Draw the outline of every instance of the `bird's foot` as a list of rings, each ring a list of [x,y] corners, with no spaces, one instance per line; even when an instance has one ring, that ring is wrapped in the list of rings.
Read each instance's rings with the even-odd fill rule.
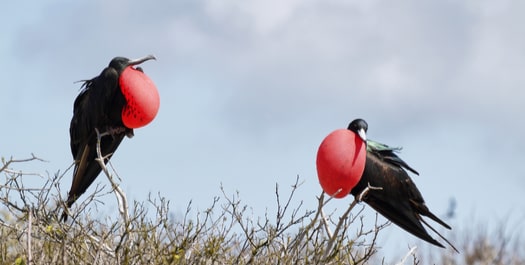
[[[134,136],[134,132],[133,129],[131,129],[124,127],[115,127],[111,128],[108,128],[107,133],[108,131],[110,135],[114,136],[120,134],[125,133],[125,134],[128,138],[132,138]]]
[[[98,129],[96,127],[95,129],[97,133],[98,137],[103,138],[101,137],[108,136],[113,136],[118,135],[124,133],[126,133],[127,136],[131,138],[133,135],[133,130],[129,130],[128,128],[122,126],[120,127],[110,127],[108,126],[104,132],[100,133]]]
[[[108,127],[106,131],[109,135],[113,136],[124,133],[125,131],[126,133],[126,128],[124,127]]]

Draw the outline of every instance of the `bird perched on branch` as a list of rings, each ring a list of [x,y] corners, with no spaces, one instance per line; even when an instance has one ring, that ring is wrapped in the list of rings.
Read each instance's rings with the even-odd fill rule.
[[[107,67],[97,76],[89,80],[85,80],[80,93],[74,103],[73,116],[70,125],[70,142],[72,154],[75,162],[72,183],[65,206],[69,208],[86,190],[100,173],[102,169],[97,159],[97,141],[100,140],[100,149],[104,162],[107,163],[114,153],[125,136],[133,137],[133,129],[144,126],[151,122],[157,114],[160,103],[159,94],[154,84],[143,72],[141,68],[136,66],[144,62],[156,58],[151,55],[133,60],[122,57],[114,57]],[[63,221],[67,220],[68,212],[65,208],[62,217]]]
[[[364,171],[358,183],[350,192],[355,196],[359,196],[364,189],[369,186],[374,187],[378,187],[380,189],[369,189],[363,199],[370,206],[385,217],[408,232],[432,244],[445,248],[442,244],[430,236],[422,224],[424,224],[450,245],[457,252],[459,251],[445,238],[434,229],[422,216],[426,216],[446,228],[451,230],[451,227],[439,218],[428,209],[422,196],[415,184],[409,176],[406,170],[418,175],[420,174],[411,167],[396,154],[400,149],[391,147],[371,140],[367,140],[365,135],[368,129],[368,124],[363,119],[356,119],[349,124],[348,129],[358,135],[362,140],[366,142],[366,161]]]

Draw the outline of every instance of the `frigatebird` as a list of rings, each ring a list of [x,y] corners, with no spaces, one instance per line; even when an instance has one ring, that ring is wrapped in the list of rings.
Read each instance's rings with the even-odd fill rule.
[[[107,163],[125,136],[131,138],[134,134],[133,129],[143,126],[151,121],[157,112],[159,103],[158,92],[152,82],[143,74],[143,70],[139,67],[133,67],[148,60],[155,59],[151,54],[142,58],[132,60],[122,57],[114,57],[107,67],[97,76],[89,80],[84,80],[80,93],[74,101],[73,115],[70,125],[70,145],[74,163],[73,179],[66,203],[68,209],[86,190],[93,182],[102,170],[97,158],[97,141],[100,137],[100,150],[105,163]],[[67,209],[63,212],[62,219],[67,221]],[[123,71],[127,71],[124,78]],[[142,107],[145,103],[147,107]]]
[[[438,235],[444,240],[458,253],[457,249],[445,238],[434,229],[422,216],[426,216],[446,228],[451,230],[451,227],[431,212],[426,205],[422,195],[406,171],[407,170],[419,176],[419,173],[411,167],[396,154],[400,149],[399,147],[393,147],[367,139],[366,134],[369,125],[362,119],[356,119],[349,124],[348,129],[360,136],[362,140],[366,142],[367,146],[367,150],[365,168],[361,178],[357,185],[351,190],[351,194],[357,197],[369,186],[372,187],[362,199],[364,201],[383,216],[395,224],[417,237],[437,246],[444,248],[442,244],[430,236],[422,224],[424,224]]]

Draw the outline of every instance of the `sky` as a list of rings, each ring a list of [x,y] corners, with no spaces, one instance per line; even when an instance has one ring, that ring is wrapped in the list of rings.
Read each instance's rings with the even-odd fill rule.
[[[144,201],[149,193],[160,194],[170,200],[172,212],[183,212],[190,199],[196,210],[205,210],[216,196],[221,196],[221,184],[229,195],[238,191],[243,202],[253,207],[255,216],[275,208],[275,184],[287,193],[298,174],[302,182],[294,202],[303,201],[306,209],[314,209],[321,190],[316,176],[315,161],[317,149],[323,138],[335,129],[344,128],[355,118],[365,118],[369,125],[368,138],[402,148],[401,157],[421,173],[413,178],[431,210],[443,218],[453,197],[456,202],[455,217],[446,221],[459,229],[476,224],[492,226],[505,221],[517,231],[525,231],[525,202],[521,195],[525,188],[524,148],[525,78],[525,1],[434,1],[270,0],[240,1],[229,0],[143,1],[76,1],[6,2],[0,13],[2,32],[0,47],[1,112],[0,157],[26,158],[32,153],[48,161],[20,165],[21,169],[48,173],[62,172],[73,163],[69,146],[69,124],[74,100],[81,88],[77,81],[95,77],[116,56],[135,58],[154,53],[158,60],[142,64],[145,73],[157,84],[161,98],[161,107],[155,120],[146,127],[135,130],[135,138],[124,140],[111,161],[122,178],[122,187],[130,199]],[[382,239],[388,244],[390,234],[403,238],[403,250],[417,240],[389,227]],[[352,197],[332,202],[331,206],[343,212]],[[66,174],[61,184],[64,197],[71,183],[71,176]],[[109,202],[99,211],[111,213],[116,207]],[[99,177],[96,182],[107,186],[106,177]]]

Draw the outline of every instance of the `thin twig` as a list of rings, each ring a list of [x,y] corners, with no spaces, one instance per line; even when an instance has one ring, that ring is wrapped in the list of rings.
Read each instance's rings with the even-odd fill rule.
[[[342,227],[344,222],[351,211],[357,204],[357,203],[361,202],[364,197],[368,192],[370,190],[380,190],[383,188],[379,187],[374,187],[369,184],[368,185],[358,196],[357,195],[345,213],[339,219],[338,225],[336,227],[332,236],[331,236],[325,252],[323,258],[323,260],[327,258],[331,253],[336,239],[339,232]]]
[[[325,204],[324,197],[324,192],[321,192],[321,194],[318,198],[318,204],[317,213],[309,224],[303,228],[299,235],[290,243],[290,248],[296,248],[303,239],[310,229],[313,228],[317,221],[317,220],[321,214],[322,208]]]
[[[0,168],[0,172],[4,171],[11,163],[20,163],[27,162],[31,161],[36,160],[43,162],[47,162],[47,161],[40,158],[39,158],[32,153],[31,154],[32,158],[22,159],[14,159],[11,157],[6,163],[2,157],[2,162],[4,162],[4,165]]]
[[[333,234],[331,230],[330,229],[328,222],[329,219],[325,216],[323,209],[322,208],[320,209],[321,221],[324,227],[329,238],[332,238]]]
[[[345,220],[351,211],[360,200],[368,192],[370,188],[366,187],[360,194],[359,196],[355,197],[348,209],[346,211],[339,219],[338,225],[337,225],[335,230],[329,241],[324,254],[323,259],[324,260],[331,254],[332,250],[333,247],[338,234]]]
[[[28,220],[27,239],[27,251],[28,265],[31,265],[33,260],[32,257],[32,245],[31,241],[32,235],[32,212],[30,208],[27,212],[28,212]]]
[[[396,263],[396,265],[404,265],[404,264],[409,257],[414,254],[417,248],[417,246],[413,246],[415,247],[412,247],[404,257],[399,263]]]
[[[87,237],[93,241],[99,244],[99,250],[105,251],[104,252],[104,253],[114,258],[115,256],[112,249],[106,244],[103,241],[103,240],[93,235],[91,235],[87,234]]]
[[[121,215],[125,224],[128,224],[129,217],[128,212],[128,205],[125,193],[123,191],[117,184],[113,179],[106,166],[104,162],[104,159],[101,153],[100,142],[101,144],[101,138],[109,134],[108,132],[101,134],[97,128],[95,128],[97,135],[97,144],[96,149],[97,153],[97,157],[96,159],[110,182],[114,190],[116,195],[119,208],[120,215]]]

